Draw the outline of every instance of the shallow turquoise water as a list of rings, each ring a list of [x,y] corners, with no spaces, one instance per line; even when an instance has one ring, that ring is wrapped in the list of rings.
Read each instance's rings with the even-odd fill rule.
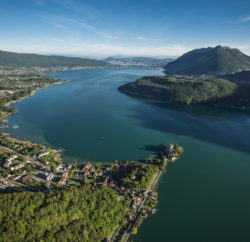
[[[219,108],[201,107],[193,107],[161,105],[129,97],[119,92],[117,87],[125,83],[133,81],[144,75],[162,75],[162,70],[158,68],[134,67],[123,68],[61,72],[50,74],[50,76],[71,80],[69,82],[49,87],[39,91],[33,96],[15,104],[19,114],[9,117],[9,128],[1,129],[15,137],[26,139],[64,149],[64,158],[68,161],[76,161],[81,162],[90,160],[110,162],[114,160],[146,159],[152,157],[160,144],[164,142],[177,143],[184,147],[184,153],[181,159],[168,166],[168,171],[161,180],[159,186],[159,201],[157,213],[151,216],[144,222],[135,239],[137,241],[193,241],[250,241],[250,236],[248,230],[250,222],[250,115],[243,112]],[[19,129],[14,129],[13,125],[18,125]]]

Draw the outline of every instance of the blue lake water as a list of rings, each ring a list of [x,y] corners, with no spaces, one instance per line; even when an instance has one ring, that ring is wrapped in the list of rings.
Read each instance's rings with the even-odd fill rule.
[[[166,142],[177,143],[184,148],[184,153],[180,160],[168,166],[168,171],[162,178],[158,187],[159,201],[156,214],[149,217],[141,226],[134,241],[163,241],[178,242],[188,241],[192,242],[209,241],[250,241],[249,227],[250,223],[250,115],[243,112],[221,108],[203,107],[198,106],[192,107],[173,105],[166,105],[128,97],[117,90],[118,86],[135,80],[145,75],[163,75],[161,68],[141,67],[128,67],[124,68],[103,69],[59,72],[48,75],[54,77],[71,81],[39,90],[35,95],[12,105],[18,109],[18,113],[9,117],[8,127],[1,130],[11,134],[11,136],[64,149],[63,157],[67,161],[85,162],[89,160],[111,162],[115,160],[134,160],[152,158],[159,145]],[[14,129],[13,125],[18,125],[19,129]]]

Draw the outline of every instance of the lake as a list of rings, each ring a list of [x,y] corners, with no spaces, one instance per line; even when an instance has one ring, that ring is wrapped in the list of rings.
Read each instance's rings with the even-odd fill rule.
[[[135,80],[145,75],[163,75],[161,68],[141,67],[116,68],[58,72],[48,75],[53,77],[71,80],[60,85],[56,85],[40,90],[33,96],[12,105],[18,109],[18,113],[8,117],[8,127],[2,128],[2,132],[9,132],[11,136],[64,149],[63,157],[68,162],[84,162],[88,161],[109,162],[116,160],[136,160],[152,158],[162,142],[177,143],[184,148],[184,153],[180,160],[168,165],[167,171],[161,179],[158,187],[159,201],[156,214],[149,216],[141,226],[134,241],[162,241],[179,242],[188,241],[192,242],[209,241],[250,241],[249,227],[250,223],[250,115],[244,112],[222,108],[194,106],[165,105],[134,98],[124,95],[117,90],[118,86]],[[15,124],[20,128],[14,129]]]

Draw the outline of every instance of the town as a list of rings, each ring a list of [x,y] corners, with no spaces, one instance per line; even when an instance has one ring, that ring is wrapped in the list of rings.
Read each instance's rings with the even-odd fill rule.
[[[158,157],[152,160],[143,162],[125,161],[105,164],[101,163],[71,164],[63,164],[60,151],[49,148],[39,144],[34,144],[30,142],[17,140],[9,137],[5,134],[0,134],[0,188],[1,192],[16,191],[43,191],[71,186],[79,186],[87,184],[94,186],[105,186],[116,191],[121,202],[129,201],[130,205],[126,217],[120,226],[108,240],[111,241],[127,241],[130,235],[137,233],[137,229],[149,212],[156,213],[157,194],[155,188],[160,177],[166,168],[167,162],[174,161],[179,158],[183,151],[178,145],[166,144],[162,145]]]

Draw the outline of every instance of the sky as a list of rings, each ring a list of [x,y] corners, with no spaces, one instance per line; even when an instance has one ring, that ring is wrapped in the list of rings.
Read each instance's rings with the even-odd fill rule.
[[[147,0],[20,0],[0,0],[0,50],[28,53],[51,54],[86,57],[101,58],[114,55],[141,56],[177,57],[192,49],[219,45],[238,48],[246,54],[250,55],[250,0]]]

